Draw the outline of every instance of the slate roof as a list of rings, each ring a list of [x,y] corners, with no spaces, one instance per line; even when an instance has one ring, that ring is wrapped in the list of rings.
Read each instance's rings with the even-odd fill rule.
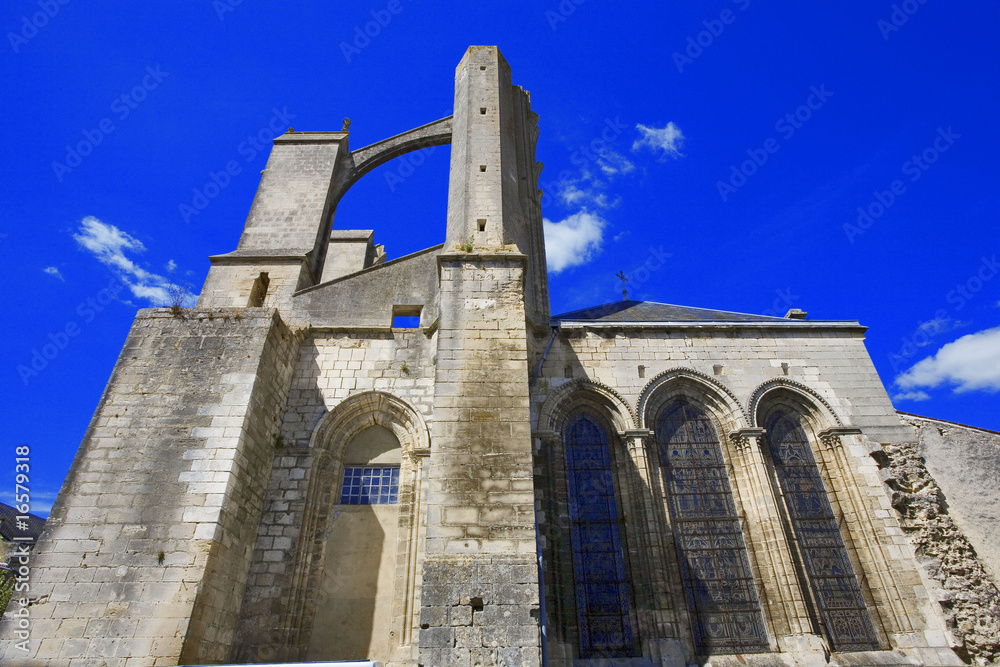
[[[623,300],[552,316],[552,320],[565,321],[622,322],[780,322],[787,323],[797,321],[785,318],[732,312],[633,300]]]
[[[46,520],[31,514],[27,515],[27,530],[19,530],[16,521],[20,514],[14,507],[0,502],[0,538],[4,541],[12,541],[16,537],[22,537],[29,536],[33,538],[32,543],[39,537],[43,530]]]

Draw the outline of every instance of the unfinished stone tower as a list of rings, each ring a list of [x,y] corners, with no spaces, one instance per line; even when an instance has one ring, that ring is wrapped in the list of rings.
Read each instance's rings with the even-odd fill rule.
[[[496,47],[470,47],[457,68],[454,115],[354,151],[345,132],[291,132],[277,138],[236,250],[215,256],[196,309],[140,311],[38,546],[32,569],[32,632],[27,651],[4,641],[3,664],[124,666],[370,659],[390,665],[717,665],[954,665],[953,639],[878,475],[884,444],[916,443],[915,429],[898,419],[863,345],[864,328],[856,323],[768,317],[631,301],[550,317],[536,154],[537,118]],[[376,167],[411,150],[451,144],[448,210],[443,244],[388,262],[371,231],[336,230],[336,205],[353,183]],[[392,326],[403,315],[417,320],[408,329]],[[9,620],[0,629],[7,641],[15,628]]]

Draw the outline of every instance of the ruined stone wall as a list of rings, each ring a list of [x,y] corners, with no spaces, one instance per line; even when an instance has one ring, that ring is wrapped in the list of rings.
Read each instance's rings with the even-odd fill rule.
[[[40,541],[32,567],[32,652],[26,656],[12,647],[10,627],[1,629],[3,663],[27,665],[152,665],[219,660],[231,641],[253,537],[245,527],[256,524],[261,504],[260,486],[270,465],[279,407],[284,401],[296,342],[272,310],[203,311],[140,310]]]
[[[920,442],[884,446],[884,455],[880,457],[881,471],[893,505],[902,518],[902,525],[933,588],[932,592],[944,610],[956,652],[966,660],[979,665],[1000,664],[1000,593],[986,563],[997,556],[996,549],[980,531],[976,544],[965,532],[964,524],[975,530],[984,528],[982,517],[997,510],[990,500],[997,488],[997,476],[983,486],[984,477],[997,463],[993,448],[1000,439],[999,435],[944,422],[904,415],[904,419],[918,427]],[[965,472],[968,489],[960,489],[962,482],[952,474],[959,466]],[[957,501],[941,490],[944,483],[956,492]],[[940,480],[931,474],[931,460],[942,473]],[[969,499],[977,493],[983,494],[978,501]]]
[[[917,428],[919,439],[919,455],[925,460],[925,467],[938,485],[945,509],[976,550],[983,565],[994,581],[1000,583],[1000,433],[960,425],[901,413],[902,420]]]

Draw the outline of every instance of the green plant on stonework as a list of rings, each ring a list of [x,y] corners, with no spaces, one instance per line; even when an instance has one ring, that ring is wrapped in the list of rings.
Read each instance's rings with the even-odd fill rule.
[[[170,307],[172,312],[175,316],[180,315],[184,301],[188,296],[191,286],[189,282],[182,285],[176,283],[171,280],[167,287],[168,295],[171,303]]]
[[[10,572],[2,571],[0,574],[0,616],[4,613],[8,605],[13,593],[15,582],[15,575]]]
[[[159,565],[163,565],[164,564],[165,556],[165,552],[161,550],[160,550],[157,555],[157,561]]]
[[[401,367],[401,372],[406,375],[410,375],[410,370],[407,364],[404,360]]]
[[[471,237],[465,244],[461,246],[461,249],[466,252],[472,252],[474,248],[473,242],[473,238]]]

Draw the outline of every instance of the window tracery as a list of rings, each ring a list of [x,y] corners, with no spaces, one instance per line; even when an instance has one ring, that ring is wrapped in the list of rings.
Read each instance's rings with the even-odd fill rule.
[[[748,653],[768,651],[766,630],[735,503],[719,442],[714,427],[704,413],[685,401],[678,401],[664,408],[658,419],[656,433],[664,485],[676,542],[686,600],[699,653],[718,652]]]

